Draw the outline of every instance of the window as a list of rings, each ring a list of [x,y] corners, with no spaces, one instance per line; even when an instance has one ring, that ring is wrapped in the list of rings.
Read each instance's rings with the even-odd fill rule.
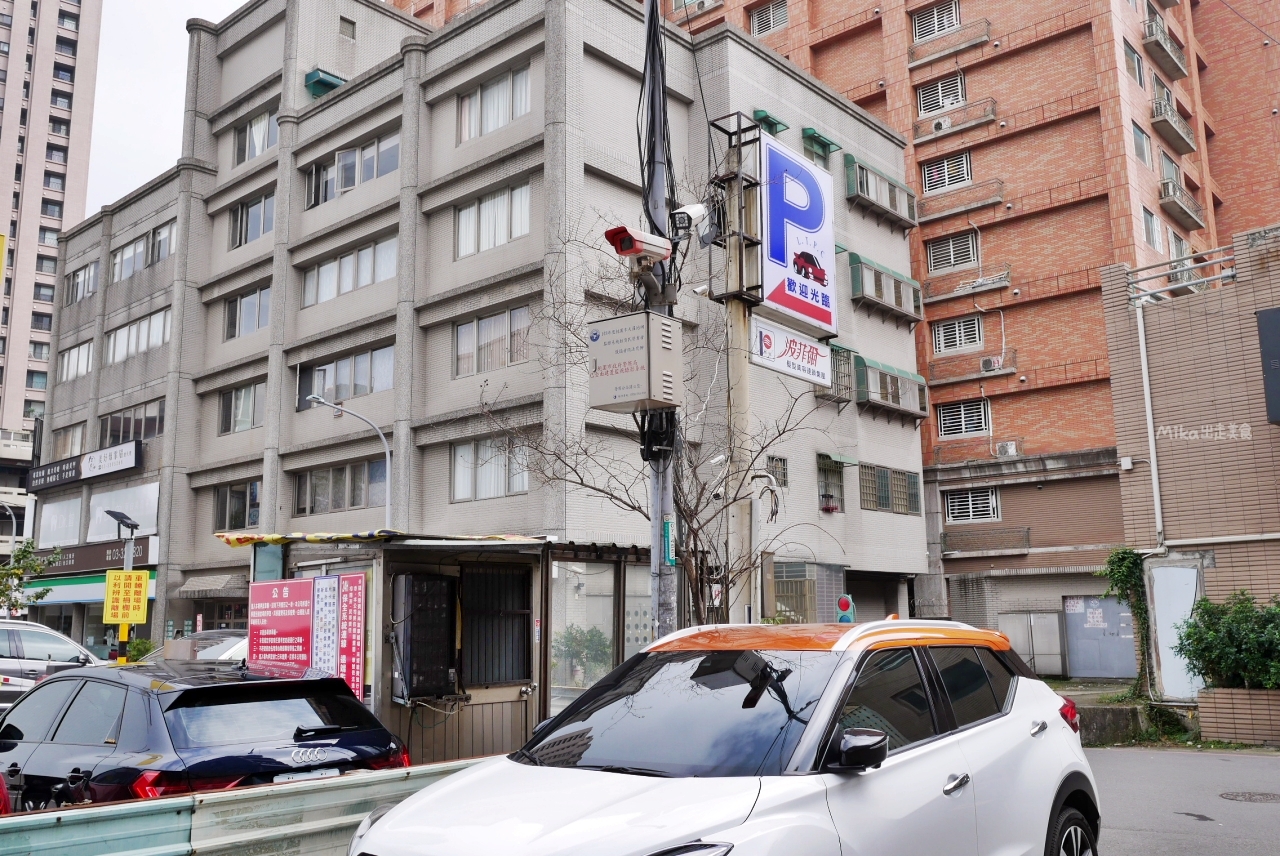
[[[1000,520],[998,493],[997,487],[947,491],[943,494],[947,522],[958,523],[994,520]]]
[[[1158,251],[1162,251],[1161,240],[1161,231],[1158,219],[1154,213],[1144,207],[1142,209],[1144,240],[1149,246]]]
[[[1169,254],[1172,259],[1180,259],[1185,258],[1192,254],[1189,243],[1170,226],[1168,230],[1169,246]],[[1190,260],[1177,265],[1181,267],[1191,264]]]
[[[98,262],[94,261],[87,265],[78,269],[68,278],[66,299],[67,305],[71,305],[96,293],[98,286]]]
[[[263,426],[266,401],[265,382],[258,382],[220,393],[219,416],[219,434],[236,433]]]
[[[939,354],[970,347],[981,346],[983,339],[981,315],[972,315],[965,317],[934,322],[931,326],[935,353]]]
[[[52,314],[33,312],[31,316],[31,330],[50,331],[52,328]]]
[[[988,679],[987,672],[975,649],[971,647],[947,647],[937,646],[929,649],[940,674],[942,682],[954,713],[957,727],[962,727],[1001,713],[1002,705],[998,705],[995,693]]]
[[[131,356],[157,348],[170,340],[172,310],[167,308],[107,333],[105,345],[104,364],[109,365],[119,363]]]
[[[67,164],[67,148],[50,144],[46,147],[46,160],[54,163]]]
[[[112,282],[118,282],[128,278],[145,267],[147,241],[145,237],[141,237],[112,253]]]
[[[52,303],[54,299],[55,286],[48,284],[37,283],[34,285],[33,300],[36,302],[43,302]]]
[[[234,140],[234,163],[238,165],[262,155],[269,149],[276,146],[278,142],[278,119],[277,110],[271,108],[254,116],[246,123],[236,128]]]
[[[307,171],[307,194],[306,207],[311,208],[333,199],[356,186],[387,174],[398,169],[399,155],[399,132],[370,141],[361,146],[336,152],[334,159],[313,164]]]
[[[486,499],[528,492],[527,446],[521,440],[502,437],[493,437],[454,444],[452,448],[452,501],[456,502]]]
[[[493,370],[529,359],[529,332],[531,321],[531,307],[524,306],[456,324],[454,334],[455,377],[462,377]]]
[[[151,235],[151,250],[150,263],[154,264],[170,256],[176,248],[176,220],[165,224],[154,230]]]
[[[491,132],[505,126],[515,119],[530,112],[531,106],[529,68],[526,66],[495,78],[466,93],[459,95],[458,104],[459,139],[460,143]]]
[[[751,31],[753,36],[761,36],[783,28],[788,24],[788,12],[786,0],[776,0],[774,2],[750,12]]]
[[[983,665],[990,683],[995,694],[998,707],[1003,710],[1008,700],[1010,690],[1013,684],[1012,675],[1008,668],[989,649],[978,647],[977,652],[980,661]]]
[[[773,477],[777,487],[788,487],[788,480],[787,459],[782,457],[772,456],[767,456],[766,461],[766,472]]]
[[[919,474],[866,464],[859,464],[859,490],[861,506],[864,510],[885,511],[901,514],[921,514]]]
[[[935,732],[928,697],[911,649],[899,648],[874,653],[860,669],[856,681],[840,713],[837,729],[867,728],[881,731],[887,735],[889,753],[934,736]]]
[[[819,506],[822,511],[831,512],[844,512],[844,497],[843,478],[844,464],[836,461],[826,455],[819,454],[817,458]]]
[[[44,187],[56,191],[65,191],[65,175],[58,173],[44,172]]]
[[[988,403],[983,399],[942,404],[937,407],[938,429],[940,437],[953,437],[989,433],[990,427]]]
[[[356,25],[354,21],[341,16],[339,19],[339,34],[346,38],[354,40],[356,36]]]
[[[951,0],[911,14],[912,21],[913,39],[917,42],[926,40],[958,28],[960,24],[960,17],[958,0]]]
[[[56,247],[58,242],[59,230],[41,226],[38,232],[38,243],[45,246]]]
[[[931,273],[948,269],[971,267],[978,263],[977,235],[973,231],[926,242],[925,246],[928,262],[928,268]]]
[[[267,286],[226,300],[224,304],[225,310],[225,341],[252,333],[269,326],[269,316],[271,287]]]
[[[49,125],[51,134],[63,136],[69,136],[71,126],[69,120],[58,118],[50,118]]]
[[[1176,183],[1181,185],[1181,172],[1178,163],[1164,151],[1160,150],[1161,172],[1162,178]]]
[[[37,261],[36,272],[44,274],[52,274],[56,273],[57,260],[53,257],[43,256],[38,256]]]
[[[972,180],[971,159],[968,151],[958,153],[922,165],[923,189],[926,194],[932,192],[968,183]]]
[[[1157,101],[1162,101],[1171,106],[1174,106],[1174,98],[1172,90],[1154,73],[1151,76],[1154,96]]]
[[[923,85],[917,88],[918,113],[922,116],[963,104],[966,100],[964,75],[961,71],[954,74]]]
[[[375,243],[371,243],[338,257],[329,259],[307,270],[304,274],[302,307],[307,307],[333,299],[342,294],[379,282],[394,278],[397,272],[398,236],[392,235]]]
[[[1137,123],[1133,123],[1132,127],[1135,153],[1136,157],[1143,163],[1148,166],[1152,166],[1151,153],[1151,142],[1150,137]]]
[[[105,744],[114,744],[119,734],[121,715],[128,692],[125,687],[96,681],[86,681],[64,716],[53,737],[53,744],[69,744],[90,747],[101,747]],[[80,656],[80,651],[68,643],[64,644],[76,653],[70,655],[73,662]],[[53,637],[62,645],[63,641],[60,637]],[[63,659],[67,657],[51,657],[49,659]],[[27,640],[24,634],[24,649]]]
[[[250,482],[226,485],[217,488],[215,504],[215,518],[214,527],[217,532],[256,527],[259,521],[261,484],[259,480]]]
[[[830,155],[841,147],[829,139],[819,134],[813,129],[805,128],[802,139],[803,151],[807,159],[825,170],[830,170]]]
[[[29,341],[29,359],[48,360],[50,353],[50,343],[46,342]],[[0,353],[3,353],[4,348],[3,339],[0,339]]]
[[[24,400],[23,419],[30,419],[43,418],[45,414],[45,401]]]
[[[1123,42],[1123,47],[1126,71],[1140,86],[1144,86],[1143,60],[1140,54],[1126,41]]]
[[[457,257],[460,258],[488,250],[529,233],[530,190],[528,182],[517,186],[497,190],[457,208]]]
[[[87,376],[92,369],[93,344],[91,340],[59,352],[59,372],[58,376],[60,381],[68,381],[83,376]]]
[[[164,434],[165,412],[165,400],[158,399],[114,412],[100,417],[99,448],[107,448],[136,440],[149,440]]]
[[[8,14],[0,14],[0,26],[7,27],[12,27],[13,20],[12,15]]]
[[[273,229],[274,211],[274,192],[242,202],[230,210],[230,229],[231,247],[235,248],[256,240]]]
[[[51,106],[55,108],[70,110],[72,105],[72,97],[70,93],[57,90],[51,90]]]
[[[79,19],[76,15],[60,10],[58,17],[58,27],[74,31],[78,31],[78,25]]]
[[[324,364],[300,367],[299,374],[297,410],[305,410],[314,406],[306,398],[316,393],[330,402],[340,402],[348,399],[391,389],[394,382],[394,346],[390,346],[343,356]]]
[[[385,457],[374,460],[317,469],[296,474],[295,483],[295,516],[304,516],[365,507],[385,507],[387,500],[387,474]]]
[[[74,68],[61,64],[55,64],[53,67],[53,78],[56,80],[69,83],[74,82]]]
[[[41,207],[41,215],[46,217],[55,218],[61,218],[63,215],[63,203],[54,200],[43,199]]]
[[[74,425],[59,429],[52,432],[53,446],[53,461],[63,460],[80,455],[84,452],[85,423],[81,422]]]
[[[26,381],[25,385],[27,389],[43,390],[47,389],[47,371],[40,371],[28,370],[26,373]]]

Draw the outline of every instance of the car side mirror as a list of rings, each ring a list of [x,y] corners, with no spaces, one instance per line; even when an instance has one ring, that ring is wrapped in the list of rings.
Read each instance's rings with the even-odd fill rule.
[[[89,657],[81,653],[76,660],[82,665],[89,665],[90,661]]]
[[[869,769],[878,768],[887,756],[887,735],[883,732],[873,729],[851,728],[838,733],[833,737],[828,755],[827,772],[864,772]]]

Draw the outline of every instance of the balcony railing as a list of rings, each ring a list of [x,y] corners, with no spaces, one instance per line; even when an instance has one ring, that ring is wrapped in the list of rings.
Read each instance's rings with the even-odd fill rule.
[[[1202,205],[1175,179],[1163,179],[1160,184],[1160,203],[1162,210],[1186,229],[1191,230],[1203,229],[1206,225]]]
[[[1173,104],[1159,98],[1152,103],[1152,126],[1168,144],[1173,149],[1180,154],[1186,154],[1196,150],[1195,135],[1190,125]]]
[[[1001,554],[1020,554],[1028,552],[1030,548],[1030,528],[1026,527],[972,530],[954,530],[944,531],[941,535],[941,546],[944,553],[972,553],[995,552]]]
[[[994,98],[984,98],[947,110],[931,114],[916,121],[913,126],[913,136],[917,143],[956,133],[983,124],[994,121],[997,114],[997,103]]]
[[[852,288],[852,299],[855,305],[887,315],[897,321],[906,321],[909,325],[919,322],[923,316],[921,293],[919,283],[858,254],[850,253]]]
[[[972,46],[990,41],[990,22],[986,19],[977,19],[950,31],[929,39],[911,45],[908,50],[908,68],[912,68],[953,54]]]
[[[834,345],[831,349],[831,363],[832,383],[831,387],[814,386],[814,393],[817,398],[838,403],[847,403],[853,401],[856,393],[854,382],[853,356],[852,351]]]
[[[1189,73],[1186,52],[1172,39],[1163,20],[1157,17],[1151,17],[1144,22],[1144,33],[1143,46],[1153,60],[1170,79],[1177,80],[1187,77]]]
[[[917,204],[920,224],[948,216],[998,204],[1004,200],[1004,185],[1001,179],[996,178],[959,188],[949,192],[944,192],[920,199]]]

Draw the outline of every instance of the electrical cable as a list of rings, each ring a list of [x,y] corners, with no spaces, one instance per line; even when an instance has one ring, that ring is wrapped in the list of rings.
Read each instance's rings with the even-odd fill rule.
[[[1275,37],[1271,35],[1264,29],[1249,18],[1239,11],[1226,0],[1219,0],[1224,6],[1246,23],[1261,33],[1273,42],[1277,41]]]

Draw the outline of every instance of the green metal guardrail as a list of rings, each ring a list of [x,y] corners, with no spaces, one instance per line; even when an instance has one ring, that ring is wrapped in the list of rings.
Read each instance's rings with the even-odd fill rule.
[[[344,856],[356,827],[373,808],[384,803],[397,803],[431,784],[484,759],[475,759],[313,780],[151,800],[87,806],[0,818],[0,856],[188,856],[192,854],[274,854]]]

